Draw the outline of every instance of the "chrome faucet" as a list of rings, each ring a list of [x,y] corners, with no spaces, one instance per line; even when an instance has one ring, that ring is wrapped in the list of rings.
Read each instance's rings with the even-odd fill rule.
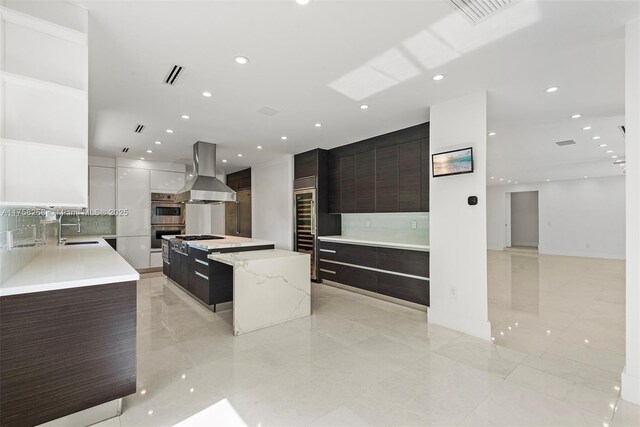
[[[61,213],[58,219],[58,245],[64,245],[67,239],[62,237],[62,227],[65,226],[77,226],[77,231],[75,232],[80,233],[81,229],[80,216],[78,212],[76,215],[76,223],[74,224],[62,224],[62,219],[65,213]]]

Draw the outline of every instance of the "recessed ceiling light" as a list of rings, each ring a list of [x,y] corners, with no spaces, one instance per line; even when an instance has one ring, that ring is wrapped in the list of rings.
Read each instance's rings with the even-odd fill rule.
[[[190,116],[188,115],[181,115],[181,118],[184,119],[190,119]]]
[[[141,160],[145,160],[145,158],[143,157],[138,158]]]
[[[189,177],[193,177],[193,174],[189,174]]]
[[[607,144],[600,144],[599,147],[607,147]]]
[[[491,178],[490,176],[490,179],[494,179],[493,175]]]
[[[551,181],[549,180],[551,179],[546,179],[547,182]]]
[[[583,114],[575,114],[570,117],[573,119],[577,119],[583,116],[581,115]]]
[[[173,133],[174,131],[170,129],[167,129],[166,132],[169,133]]]
[[[257,146],[256,148],[260,150],[264,147],[261,146]]]
[[[613,155],[610,157],[614,159],[618,158],[618,155]]]
[[[609,153],[607,154],[612,153],[613,153],[613,150],[607,150],[606,153]]]
[[[369,106],[365,104],[364,104],[360,106],[360,110],[361,109],[365,110],[369,108]]]
[[[227,160],[225,159],[222,160],[223,163],[227,163]]]
[[[236,63],[241,64],[243,65],[248,63],[249,61],[250,60],[246,57],[242,56],[237,56],[234,58]]]
[[[500,177],[499,181],[503,181],[502,177],[501,179]]]
[[[446,76],[442,74],[438,74],[438,75],[433,76],[433,80],[435,81],[439,81],[444,79],[445,77]]]
[[[242,157],[243,155],[239,153],[240,154],[237,154],[238,157]]]
[[[157,145],[161,145],[163,143],[160,141],[155,141],[156,146]]]
[[[152,153],[152,150],[146,150],[147,153]]]
[[[488,136],[494,136],[497,134],[495,132],[492,132],[488,133]]]
[[[553,86],[548,88],[545,91],[545,92],[550,93],[556,92],[559,88],[560,87]]]
[[[287,136],[282,136],[281,139],[283,140],[287,140]]]
[[[518,182],[516,181],[513,183],[518,184]]]
[[[206,97],[210,97],[213,95],[210,92],[206,91],[201,94]]]
[[[587,179],[589,177],[585,175],[584,178],[585,179]]]
[[[511,183],[511,180],[506,181],[509,183]]]
[[[586,130],[590,130],[593,128],[590,126],[586,126],[582,128],[582,129],[586,131]]]
[[[310,3],[310,0],[296,0],[296,3],[300,5],[306,5]]]
[[[596,140],[597,140],[601,138],[600,136],[595,136],[591,139]]]
[[[317,127],[322,127],[322,124],[320,123],[315,123],[314,126]]]

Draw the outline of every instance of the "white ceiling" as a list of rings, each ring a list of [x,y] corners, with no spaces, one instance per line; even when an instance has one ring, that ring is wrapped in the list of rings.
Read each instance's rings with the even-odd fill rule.
[[[621,174],[622,168],[614,166],[597,143],[605,142],[623,157],[624,143],[619,129],[624,112],[624,24],[640,13],[638,1],[519,1],[477,25],[470,24],[448,1],[314,1],[303,7],[293,1],[92,1],[80,2],[90,13],[90,153],[96,155],[120,156],[122,147],[131,147],[127,157],[155,160],[190,162],[192,144],[199,140],[218,143],[218,162],[228,158],[226,169],[232,171],[267,161],[283,153],[299,153],[316,147],[331,148],[426,121],[430,105],[485,88],[489,91],[489,128],[498,134],[489,138],[488,175],[523,182]],[[175,86],[161,84],[173,63],[186,68]],[[555,141],[575,138],[577,145],[557,148]],[[257,112],[264,106],[280,111],[271,117]],[[233,61],[237,54],[251,59],[246,66]],[[142,135],[132,132],[137,124],[146,125]],[[551,85],[561,89],[550,95],[543,91]],[[432,76],[441,73],[447,77],[435,83]],[[574,112],[584,114],[580,120],[569,119]],[[371,106],[367,111],[358,108],[363,102]],[[201,92],[210,91],[214,96],[205,99]],[[180,119],[181,114],[191,115],[189,120]],[[589,123],[591,132],[580,129]],[[598,133],[600,142],[589,139]]]

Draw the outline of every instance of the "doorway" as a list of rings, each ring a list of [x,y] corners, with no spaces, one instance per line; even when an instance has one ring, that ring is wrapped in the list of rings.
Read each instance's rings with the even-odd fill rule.
[[[507,221],[506,228],[506,246],[511,249],[533,250],[537,251],[539,244],[539,210],[538,191],[526,191],[522,192],[507,193],[506,204],[506,217]]]

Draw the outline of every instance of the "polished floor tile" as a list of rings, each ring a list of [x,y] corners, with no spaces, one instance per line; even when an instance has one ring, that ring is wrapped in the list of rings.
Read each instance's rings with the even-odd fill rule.
[[[489,251],[489,312],[494,340],[489,343],[428,323],[426,313],[328,286],[312,284],[312,316],[236,337],[232,334],[231,311],[211,313],[160,274],[143,276],[138,285],[138,392],[124,399],[124,414],[103,424],[107,427],[179,425],[185,427],[208,425],[233,426],[347,426],[638,426],[640,408],[619,399],[621,364],[624,360],[624,263],[616,261]]]

